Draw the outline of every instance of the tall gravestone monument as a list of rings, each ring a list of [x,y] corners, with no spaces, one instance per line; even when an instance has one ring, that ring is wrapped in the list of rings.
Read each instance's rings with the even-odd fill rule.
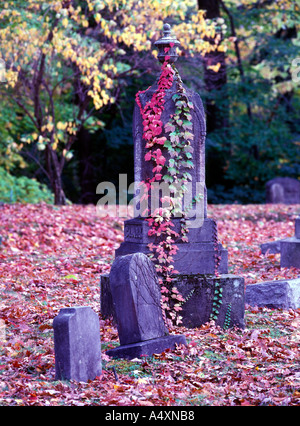
[[[207,202],[205,180],[205,146],[206,124],[204,109],[200,95],[191,90],[185,88],[189,99],[193,104],[194,108],[190,110],[194,138],[191,144],[193,151],[193,168],[189,170],[192,184],[190,199],[197,194],[197,189],[202,188],[202,201],[198,203],[194,212],[195,217],[191,219],[192,225],[189,230],[188,242],[182,243],[180,237],[174,242],[179,248],[174,258],[174,268],[182,274],[214,274],[216,269],[216,248],[218,253],[218,272],[227,274],[228,270],[228,253],[217,240],[217,228],[216,223],[213,219],[207,218]],[[124,222],[124,241],[116,251],[116,257],[136,252],[149,253],[148,243],[154,243],[154,237],[148,235],[149,226],[144,217],[137,217]],[[153,176],[152,167],[145,159],[146,149],[143,134],[143,118],[137,103],[134,108],[133,119],[134,161],[134,175],[136,183],[145,182]],[[155,43],[160,51],[158,57],[160,62],[164,62],[166,54],[164,49],[168,49],[169,62],[175,62],[177,58],[176,48],[180,43],[170,35],[170,26],[165,24],[162,38]],[[164,126],[175,111],[175,103],[172,98],[177,92],[177,81],[179,77],[175,75],[172,87],[166,91],[164,109],[161,119]],[[158,87],[158,80],[145,92],[139,95],[142,108],[151,100]],[[174,230],[180,234],[181,218],[173,218]],[[168,160],[169,156],[167,148],[161,147],[162,153]],[[168,134],[165,132],[160,135],[168,138]]]
[[[177,252],[174,256],[174,268],[178,273],[175,278],[174,282],[185,299],[182,308],[183,325],[190,327],[197,327],[213,318],[220,325],[244,327],[244,278],[228,275],[228,253],[218,241],[217,232],[217,225],[215,220],[207,217],[207,201],[205,181],[205,146],[206,124],[204,108],[200,96],[183,85],[188,99],[193,106],[190,111],[193,138],[191,142],[193,168],[188,170],[191,176],[190,200],[200,192],[202,196],[201,202],[196,204],[194,211],[194,218],[190,215],[188,238],[188,242],[183,242],[180,236],[174,241],[178,248]],[[135,214],[135,218],[124,222],[124,241],[115,252],[116,259],[129,254],[140,252],[146,254],[150,252],[148,244],[157,242],[156,237],[149,235],[149,225],[145,217]],[[139,106],[135,105],[133,118],[134,160],[135,183],[145,182],[153,176],[152,166],[145,160],[146,150],[146,142],[143,136],[143,119]],[[176,50],[179,43],[171,34],[170,26],[165,24],[163,30],[163,36],[155,43],[159,50],[158,59],[163,63],[167,54],[169,63],[175,62],[178,56]],[[177,92],[179,75],[175,74],[172,86],[166,90],[164,98],[165,102],[161,118],[164,127],[168,122],[175,111],[175,102],[173,97]],[[146,92],[138,94],[142,109],[150,101],[158,86],[159,78]],[[174,230],[180,235],[181,217],[173,217]],[[101,285],[106,294],[109,287],[109,277],[104,275],[101,279]],[[161,150],[163,156],[168,160],[169,156],[168,149],[162,145]],[[160,134],[168,139],[168,132]],[[103,296],[102,305],[106,297],[102,291]],[[137,207],[136,213],[143,211]]]

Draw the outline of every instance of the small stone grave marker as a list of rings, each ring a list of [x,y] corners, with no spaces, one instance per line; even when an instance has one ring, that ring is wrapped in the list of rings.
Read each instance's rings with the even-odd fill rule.
[[[102,370],[101,359],[100,325],[98,315],[89,307],[74,307],[70,308],[62,308],[53,321],[55,357],[55,362],[56,380],[73,380],[85,382],[95,379],[95,377],[100,375]]]
[[[296,204],[300,203],[300,181],[296,179],[287,177],[277,177],[267,182],[266,187],[266,203],[285,204]]]
[[[174,348],[176,344],[187,344],[184,335],[169,335],[164,323],[160,301],[161,297],[158,279],[154,266],[150,259],[144,253],[135,253],[129,255],[118,257],[113,263],[110,274],[110,285],[120,342],[120,346],[111,350],[107,351],[107,355],[118,358],[133,358],[162,352],[168,348]]]
[[[280,266],[283,267],[293,267],[300,268],[300,216],[295,221],[295,236],[292,237],[274,241],[268,243],[264,243],[260,245],[262,254],[266,254],[267,252],[272,253],[280,253],[281,257]]]
[[[300,268],[300,215],[295,221],[295,236],[282,240],[281,241],[280,249],[281,251],[281,267],[293,267]]]

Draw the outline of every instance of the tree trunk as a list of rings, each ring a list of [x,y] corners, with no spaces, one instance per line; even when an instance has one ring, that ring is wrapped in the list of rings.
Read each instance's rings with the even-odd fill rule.
[[[78,164],[79,180],[81,192],[79,199],[80,204],[95,204],[97,201],[97,196],[95,190],[97,184],[95,181],[93,159],[93,149],[91,137],[90,133],[86,129],[82,128],[78,134]]]
[[[55,205],[64,205],[66,204],[66,200],[64,192],[62,188],[61,176],[55,176],[54,181],[53,179],[52,185],[54,193],[55,200],[54,201]]]
[[[65,195],[62,186],[62,181],[61,176],[62,172],[58,160],[56,153],[48,144],[45,151],[46,159],[46,167],[49,178],[54,195],[54,201],[55,205],[66,205],[66,200]]]
[[[225,85],[227,81],[227,75],[225,59],[226,59],[224,52],[213,52],[207,53],[204,57],[203,66],[204,64],[204,77],[205,87],[208,94],[216,90],[221,90]],[[228,116],[225,112],[226,108],[221,109],[216,103],[214,99],[210,99],[208,98],[206,103],[207,123],[207,129],[208,133],[218,129],[223,128],[228,126]],[[211,19],[220,17],[220,13],[219,0],[198,0],[198,4],[199,10],[206,10],[206,18]],[[217,73],[208,67],[213,65],[217,65],[219,62],[221,66]]]

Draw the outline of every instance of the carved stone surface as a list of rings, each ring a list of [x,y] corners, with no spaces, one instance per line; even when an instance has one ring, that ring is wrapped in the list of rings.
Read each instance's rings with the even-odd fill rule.
[[[161,295],[157,277],[153,263],[146,256],[141,253],[134,254],[117,258],[113,264],[110,274],[110,286],[115,310],[120,341],[121,345],[152,339],[163,336],[167,333],[163,320],[160,302]]]
[[[186,89],[189,100],[193,102],[194,108],[190,110],[192,117],[193,131],[194,139],[191,145],[193,148],[193,160],[194,168],[188,170],[192,177],[192,197],[196,195],[196,182],[201,183],[205,189],[205,144],[206,126],[205,115],[202,101],[200,97],[196,92]],[[134,172],[135,182],[141,182],[153,177],[152,164],[144,159],[146,153],[145,142],[143,138],[143,120],[137,103],[134,108],[133,121],[134,155]],[[170,116],[174,114],[175,110],[175,104],[171,97],[176,93],[176,79],[174,79],[173,85],[170,89],[166,91],[164,109],[161,119],[164,125],[169,121]],[[151,99],[153,94],[158,89],[157,80],[153,86],[140,96],[141,103],[143,107]],[[170,156],[166,148],[161,148],[163,156],[169,161]],[[207,217],[206,198],[206,188],[204,195],[204,217]],[[168,133],[163,132],[160,136],[164,136],[168,138]],[[150,207],[150,199],[149,204]]]

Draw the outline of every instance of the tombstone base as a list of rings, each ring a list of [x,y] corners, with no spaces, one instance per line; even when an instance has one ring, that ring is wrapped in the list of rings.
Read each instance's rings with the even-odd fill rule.
[[[273,241],[266,243],[260,244],[261,252],[264,256],[267,252],[270,254],[275,254],[280,253],[280,248],[281,240],[275,240],[277,241]]]
[[[179,313],[182,317],[182,326],[189,328],[198,327],[207,322],[211,319],[214,314],[214,319],[218,325],[225,328],[236,327],[243,329],[245,328],[244,318],[245,304],[244,299],[245,295],[244,284],[244,278],[229,274],[220,275],[219,277],[213,275],[195,274],[186,275],[180,274],[173,277],[175,278],[173,283],[185,300],[181,306],[183,310]],[[106,291],[110,292],[109,276],[105,276],[106,287]],[[105,301],[102,300],[101,307],[101,311],[107,311],[107,307],[103,306]],[[114,311],[110,310],[109,316],[114,317]],[[218,293],[217,282],[222,291]]]
[[[225,275],[220,275],[219,277],[211,275],[178,275],[174,281],[174,285],[186,301],[181,304],[182,310],[180,314],[182,317],[182,326],[192,328],[198,327],[212,319],[221,327],[226,328],[237,327],[243,329],[245,328],[244,315],[245,310],[244,293],[244,278],[229,274]]]
[[[291,237],[284,240],[281,240],[281,257],[280,266],[283,267],[293,267],[300,268],[300,239],[299,239],[295,237]]]
[[[188,238],[188,242],[181,242],[180,238],[174,240],[178,248],[178,252],[174,256],[174,268],[181,274],[214,274],[216,270],[216,255],[220,258],[218,269],[219,274],[228,274],[228,251],[219,243],[216,244],[217,238],[217,227],[216,222],[212,219],[205,218],[201,227],[189,229]],[[142,218],[136,218],[125,221],[124,226],[124,241],[115,252],[115,256],[117,257],[138,252],[146,254],[150,253],[148,246],[149,243],[157,243],[153,236],[148,236],[149,226],[146,220]],[[180,219],[174,217],[173,222],[175,231],[180,234],[180,228],[181,224]]]
[[[176,345],[182,344],[185,345],[187,344],[186,339],[184,335],[170,335],[158,338],[139,342],[126,345],[121,345],[113,349],[107,351],[106,354],[111,357],[116,358],[128,359],[139,358],[143,356],[150,356],[156,353],[161,353],[167,349],[174,349]]]

